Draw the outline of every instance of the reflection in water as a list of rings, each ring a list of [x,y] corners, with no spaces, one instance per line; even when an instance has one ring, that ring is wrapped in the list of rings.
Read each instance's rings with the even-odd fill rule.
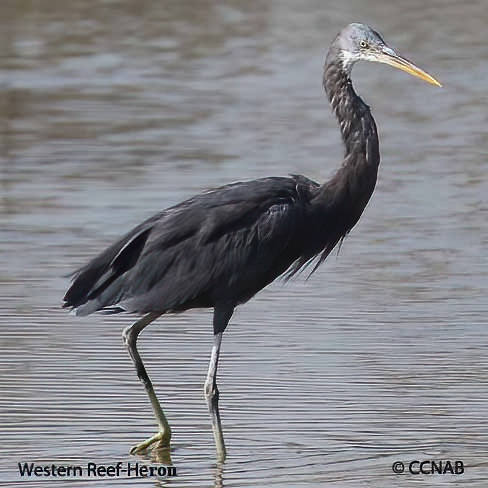
[[[486,485],[486,315],[487,311],[486,224],[486,112],[478,108],[486,89],[483,59],[487,13],[484,3],[367,2],[303,2],[77,1],[48,0],[32,2],[4,1],[1,8],[0,153],[0,293],[1,313],[0,403],[2,439],[0,469],[1,486],[18,486],[17,461],[33,459],[74,462],[128,460],[127,446],[154,427],[148,404],[118,336],[131,319],[98,317],[76,320],[59,310],[69,271],[144,218],[203,189],[234,180],[300,172],[325,181],[341,157],[338,131],[324,101],[320,85],[322,51],[342,26],[355,20],[367,21],[443,81],[446,89],[427,93],[405,75],[358,66],[358,90],[373,107],[381,135],[383,164],[376,194],[358,228],[344,244],[338,259],[332,259],[312,278],[274,286],[238,311],[226,337],[220,370],[221,410],[225,419],[229,458],[224,471],[215,468],[212,435],[202,391],[212,338],[209,316],[205,311],[163,318],[144,333],[141,349],[159,397],[174,428],[174,459],[179,477],[159,483],[174,486],[258,486],[266,482],[291,486],[392,486],[399,481],[390,471],[393,461],[419,459],[463,459],[469,467],[463,476],[441,481],[469,487]],[[106,478],[103,486],[128,485],[132,480]],[[415,477],[402,476],[402,487],[419,482]]]

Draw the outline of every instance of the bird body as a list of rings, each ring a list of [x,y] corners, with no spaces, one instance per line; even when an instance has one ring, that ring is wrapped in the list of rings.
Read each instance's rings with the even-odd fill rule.
[[[199,307],[213,307],[219,302],[225,302],[235,306],[248,300],[264,287],[286,272],[292,275],[321,252],[323,259],[352,227],[362,211],[369,195],[361,202],[350,202],[346,194],[339,197],[334,184],[324,187],[303,176],[273,177],[227,185],[194,197],[153,216],[138,226],[79,271],[73,286],[66,296],[66,305],[76,307],[78,315],[86,315],[99,310],[110,312],[126,311],[142,314],[157,310],[162,312],[179,311]],[[356,218],[347,218],[353,207]],[[339,174],[336,181],[346,177]]]
[[[129,312],[146,313],[153,311],[179,311],[196,307],[212,307],[219,301],[231,302],[235,305],[245,302],[260,289],[286,270],[303,252],[298,237],[300,231],[306,232],[303,218],[308,212],[317,185],[302,177],[266,178],[249,182],[236,183],[197,195],[150,218],[135,228],[81,271],[78,278],[87,288],[79,291],[76,287],[66,296],[70,305],[77,306],[81,315],[116,306]]]
[[[162,314],[203,307],[214,307],[214,344],[205,388],[219,459],[225,459],[225,448],[218,410],[217,367],[222,336],[236,306],[247,301],[279,276],[292,276],[316,258],[315,270],[357,223],[375,188],[380,160],[377,128],[369,108],[353,89],[350,77],[352,66],[361,59],[388,63],[434,84],[438,82],[389,48],[378,33],[361,24],[349,24],[333,41],[325,62],[323,82],[326,93],[340,126],[345,152],[343,163],[329,181],[319,184],[304,176],[272,177],[231,184],[202,193],[157,214],[143,222],[75,273],[73,284],[66,293],[64,306],[75,309],[80,316],[98,311],[139,313],[144,317],[124,331],[124,337],[139,377],[145,385],[160,427],[159,433],[134,448],[132,452],[139,452],[154,444],[168,448],[171,432],[136,347],[137,335],[150,323]]]

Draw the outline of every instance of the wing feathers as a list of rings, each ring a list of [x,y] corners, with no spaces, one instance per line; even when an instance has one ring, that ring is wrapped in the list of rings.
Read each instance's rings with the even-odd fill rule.
[[[199,195],[164,211],[141,224],[79,271],[65,297],[64,307],[76,308],[78,313],[83,315],[107,308],[121,307],[129,311],[140,312],[173,309],[184,306],[211,306],[217,289],[232,294],[238,302],[253,290],[253,294],[285,271],[300,255],[296,248],[292,254],[284,252],[295,231],[299,231],[299,223],[308,198],[316,185],[311,182],[293,178],[269,178],[231,185]]]

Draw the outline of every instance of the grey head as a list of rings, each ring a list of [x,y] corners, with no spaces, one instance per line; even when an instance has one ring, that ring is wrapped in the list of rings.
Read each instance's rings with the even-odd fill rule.
[[[439,82],[422,70],[403,57],[396,53],[393,49],[388,46],[380,34],[368,26],[360,23],[352,23],[341,30],[332,43],[327,57],[326,64],[334,62],[338,62],[344,71],[349,75],[354,64],[359,61],[369,61],[385,63],[389,65],[407,72],[437,86],[441,86]]]
[[[387,47],[385,42],[379,33],[378,33],[368,26],[360,23],[352,23],[341,30],[332,43],[329,52],[329,56],[333,55],[337,60],[341,62],[344,69],[349,74],[354,64],[360,60],[375,61],[378,54],[382,52],[385,47]]]

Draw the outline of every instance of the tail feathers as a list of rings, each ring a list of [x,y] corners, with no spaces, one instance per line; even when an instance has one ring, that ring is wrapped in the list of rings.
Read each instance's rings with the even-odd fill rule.
[[[69,308],[76,309],[77,315],[88,315],[103,308],[108,305],[114,305],[118,302],[115,296],[112,300],[105,298],[102,303],[99,299],[101,294],[116,280],[136,264],[144,248],[152,227],[147,227],[134,234],[127,236],[112,246],[76,273],[73,283],[65,295],[63,308]]]

